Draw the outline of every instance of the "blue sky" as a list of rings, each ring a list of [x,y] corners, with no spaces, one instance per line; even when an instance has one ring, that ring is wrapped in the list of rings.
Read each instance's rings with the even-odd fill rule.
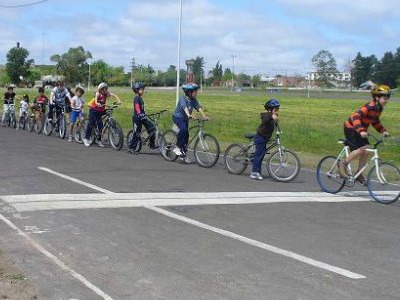
[[[400,1],[388,0],[384,2],[367,0],[352,1],[342,0],[331,1],[303,0],[251,0],[247,1],[209,0],[183,0],[182,55],[181,66],[185,60],[199,55],[205,58],[207,71],[220,61],[224,68],[232,67],[231,55],[235,55],[235,71],[252,74],[305,73],[309,69],[312,56],[322,49],[329,50],[337,61],[339,69],[344,69],[347,62],[360,51],[364,56],[374,54],[379,58],[387,51],[395,51],[400,45]],[[139,63],[152,65],[155,69],[164,70],[171,64],[177,65],[177,37],[179,0],[120,0],[116,1],[82,0],[49,0],[38,5],[19,8],[0,8],[1,31],[0,36],[0,64],[5,63],[8,50],[20,40],[22,46],[28,49],[37,63],[49,63],[50,55],[67,52],[68,48],[81,45],[93,54],[94,59],[103,59],[112,65],[128,67],[132,56]],[[0,0],[0,5],[26,4],[36,0]]]

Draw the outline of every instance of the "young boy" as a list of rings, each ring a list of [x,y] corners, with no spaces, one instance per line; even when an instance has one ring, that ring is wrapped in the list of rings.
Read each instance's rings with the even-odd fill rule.
[[[338,162],[339,171],[341,176],[345,178],[347,177],[347,167],[349,163],[355,159],[359,158],[358,171],[364,167],[368,159],[368,153],[366,150],[369,144],[368,137],[368,128],[370,124],[379,132],[385,136],[389,135],[388,131],[382,125],[379,118],[390,97],[391,93],[390,88],[386,85],[377,85],[371,89],[372,99],[370,102],[364,105],[351,115],[344,124],[344,133],[350,147],[351,152],[345,160]],[[361,184],[365,185],[365,179],[362,174],[355,179]]]
[[[21,123],[21,122],[28,112],[29,102],[29,95],[25,94],[22,98],[20,102],[19,120],[19,123]],[[19,129],[19,125],[17,125],[17,130]]]
[[[142,97],[144,93],[145,86],[143,83],[137,82],[132,87],[133,93],[134,91],[135,96],[133,100],[134,111],[132,119],[133,124],[134,132],[133,136],[130,142],[128,152],[134,154],[138,154],[135,150],[138,142],[140,138],[142,127],[144,125],[150,137],[150,145],[149,145],[151,149],[155,149],[155,135],[151,135],[155,129],[154,125],[146,116],[144,105],[144,101]]]
[[[5,124],[5,119],[6,113],[8,110],[9,106],[14,105],[14,99],[16,95],[14,91],[13,90],[13,86],[12,88],[11,86],[7,88],[7,92],[4,93],[4,102],[3,109],[2,122],[2,126],[6,125]]]
[[[70,122],[69,126],[70,132],[68,141],[72,143],[73,132],[74,126],[77,119],[77,118],[81,118],[82,113],[83,111],[84,101],[82,97],[84,93],[84,89],[80,87],[76,87],[75,94],[72,98],[71,103],[71,107]]]
[[[261,170],[262,162],[266,153],[266,147],[267,143],[271,137],[275,128],[275,125],[278,121],[278,111],[280,107],[279,101],[275,99],[270,99],[265,103],[264,107],[268,112],[261,112],[261,123],[258,128],[254,140],[255,147],[256,147],[253,159],[252,167],[252,171],[250,175],[250,179],[262,180]]]
[[[187,83],[182,86],[185,96],[180,98],[174,113],[172,117],[174,123],[179,129],[177,136],[176,148],[173,149],[174,154],[179,156],[185,163],[191,163],[186,154],[188,145],[189,137],[188,125],[189,119],[194,119],[192,112],[194,108],[201,114],[204,119],[209,119],[204,113],[202,107],[197,99],[197,94],[199,87],[196,83]]]

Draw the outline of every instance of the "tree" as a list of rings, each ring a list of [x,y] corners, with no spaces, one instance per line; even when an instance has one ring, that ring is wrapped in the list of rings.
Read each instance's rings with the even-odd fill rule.
[[[378,63],[378,59],[373,55],[367,57],[363,57],[360,52],[358,52],[356,58],[353,59],[352,64],[353,68],[352,69],[352,84],[357,87],[358,87],[362,84],[368,80],[373,80],[374,74]]]
[[[57,63],[56,68],[57,72],[64,77],[67,82],[72,84],[79,83],[83,82],[86,78],[88,74],[88,64],[86,63],[87,59],[93,58],[90,52],[84,50],[83,46],[80,46],[76,48],[70,48],[67,53],[61,55],[57,54],[51,56],[50,60]]]
[[[10,49],[7,55],[6,71],[9,78],[13,83],[17,84],[21,83],[22,78],[27,78],[30,74],[30,68],[34,63],[34,59],[28,59],[29,53],[27,49],[20,47],[15,47]]]
[[[325,50],[322,50],[319,52],[314,56],[313,56],[311,61],[316,71],[317,77],[316,81],[318,82],[320,86],[325,87],[329,87],[333,85],[330,81],[330,77],[334,74],[338,72],[336,62],[333,56],[329,51]]]

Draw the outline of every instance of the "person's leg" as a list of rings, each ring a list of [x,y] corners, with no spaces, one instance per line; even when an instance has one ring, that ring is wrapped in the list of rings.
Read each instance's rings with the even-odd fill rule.
[[[156,129],[154,125],[150,120],[146,119],[142,121],[142,122],[145,127],[147,132],[150,137],[150,142],[149,147],[151,148],[155,148],[155,141],[156,137],[154,133]]]
[[[132,119],[133,121],[133,126],[134,130],[132,138],[129,145],[129,149],[131,150],[135,150],[141,134],[142,126],[142,122],[138,119],[133,117]]]
[[[8,105],[6,104],[4,104],[3,107],[2,122],[3,127],[5,124],[5,120],[8,107]]]
[[[89,113],[89,118],[85,133],[85,139],[88,140],[89,140],[90,137],[92,132],[93,126],[96,126],[96,116],[97,112],[93,110],[90,110]]]
[[[186,145],[187,147],[189,133],[188,130],[188,123],[185,119],[179,118],[174,118],[174,122],[177,126],[179,129],[179,131],[177,135],[177,141],[176,146],[182,150],[185,150]]]
[[[53,114],[55,106],[55,104],[49,104],[48,119],[51,120],[53,119]]]
[[[267,139],[257,134],[254,138],[254,142],[256,150],[255,151],[253,159],[252,168],[252,173],[256,173],[261,174],[261,170],[262,162],[266,153],[266,149]]]

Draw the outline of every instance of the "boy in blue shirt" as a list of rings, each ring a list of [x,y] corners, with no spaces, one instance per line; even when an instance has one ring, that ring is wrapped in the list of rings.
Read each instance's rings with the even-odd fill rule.
[[[174,113],[172,117],[174,123],[179,129],[177,136],[177,141],[176,145],[177,147],[173,149],[174,154],[179,156],[186,163],[190,163],[190,160],[188,159],[186,154],[188,145],[189,137],[188,125],[189,119],[196,119],[192,114],[193,109],[194,109],[201,113],[202,117],[205,119],[209,119],[204,113],[200,104],[197,99],[197,94],[199,87],[196,83],[187,83],[182,86],[185,96],[180,98]]]

